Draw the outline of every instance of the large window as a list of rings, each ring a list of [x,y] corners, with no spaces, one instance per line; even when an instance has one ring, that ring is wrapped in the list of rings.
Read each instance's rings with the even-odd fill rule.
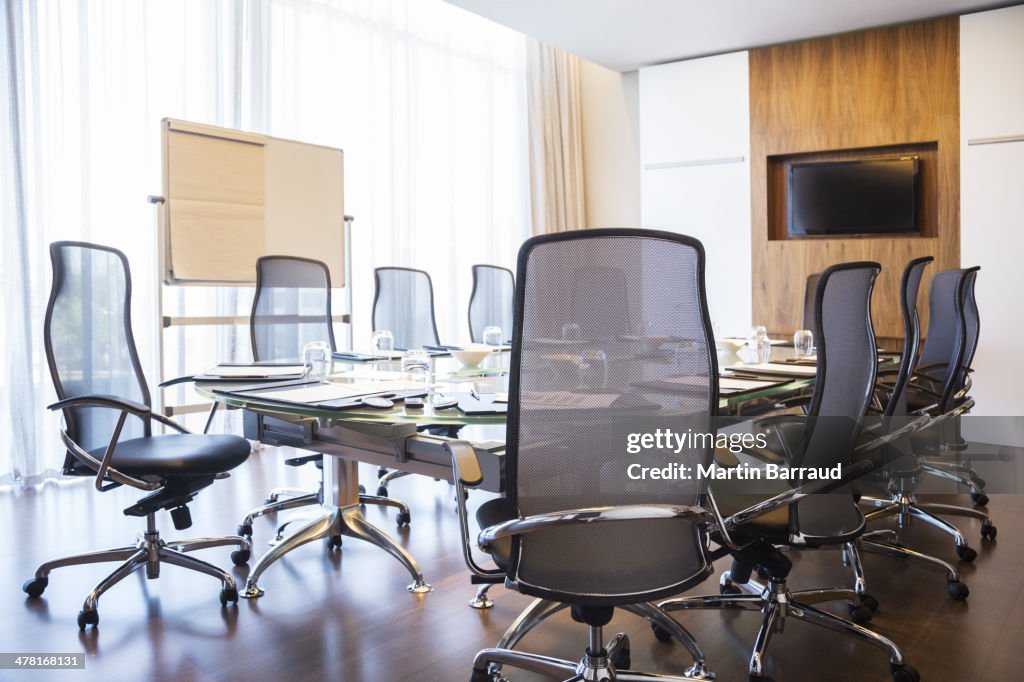
[[[523,37],[438,0],[275,0],[252,2],[159,0],[11,2],[3,18],[2,70],[9,116],[3,118],[0,244],[0,283],[4,289],[0,322],[0,419],[13,425],[0,429],[0,478],[38,474],[58,466],[63,454],[56,438],[56,418],[43,409],[53,395],[42,352],[42,318],[49,286],[48,243],[58,239],[82,239],[114,245],[126,252],[133,268],[135,333],[151,385],[156,382],[157,283],[155,218],[145,196],[159,192],[159,119],[168,116],[344,148],[346,155],[346,212],[357,217],[353,234],[355,346],[368,341],[374,266],[399,265],[428,269],[435,281],[439,330],[443,340],[465,341],[470,268],[475,262],[512,266],[519,243],[528,235],[527,128]],[[178,345],[165,371],[193,371],[228,354],[243,358],[248,352],[248,330],[201,331],[184,353]],[[175,305],[227,314],[247,313],[252,290],[215,291],[171,292]]]

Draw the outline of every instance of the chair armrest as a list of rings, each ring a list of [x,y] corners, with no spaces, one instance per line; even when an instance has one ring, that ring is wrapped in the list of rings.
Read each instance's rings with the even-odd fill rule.
[[[807,415],[789,414],[781,414],[777,415],[771,415],[753,420],[757,427],[778,426],[788,423],[799,423],[807,420]]]
[[[567,510],[540,514],[512,520],[484,529],[478,536],[478,546],[485,548],[498,539],[519,535],[523,535],[542,530],[573,525],[642,520],[673,519],[686,519],[700,523],[712,522],[714,518],[711,512],[701,507],[689,506],[640,504]]]
[[[118,409],[136,416],[145,416],[151,413],[151,407],[138,402],[111,395],[92,394],[73,397],[61,400],[48,406],[49,411],[73,407],[86,407],[91,406]]]
[[[482,482],[483,476],[476,453],[472,446],[464,441],[448,441],[445,446],[452,458],[452,465],[455,476],[464,486],[475,487]]]
[[[178,384],[190,382],[194,381],[194,375],[187,375],[169,379],[162,382],[158,384],[158,388],[165,388],[173,386]]]
[[[479,577],[493,579],[506,574],[503,570],[482,568],[476,562],[472,554],[466,498],[466,487],[479,485],[483,479],[475,449],[466,441],[448,440],[444,445],[452,459],[453,481],[455,486],[456,510],[460,527],[460,538],[464,560],[470,572]]]
[[[724,519],[724,527],[726,531],[737,528],[756,518],[776,510],[781,507],[788,506],[810,495],[826,493],[848,484],[873,468],[873,464],[868,460],[861,460],[843,468],[844,472],[841,478],[836,480],[816,480],[808,482],[760,502],[750,507],[735,513]]]

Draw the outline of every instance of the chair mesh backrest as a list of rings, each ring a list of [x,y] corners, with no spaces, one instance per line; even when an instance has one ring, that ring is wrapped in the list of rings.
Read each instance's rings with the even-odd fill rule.
[[[639,503],[701,504],[700,481],[628,480],[629,463],[652,466],[709,464],[713,450],[705,442],[680,450],[648,450],[628,455],[627,435],[665,429],[680,433],[708,433],[717,403],[717,361],[708,321],[704,282],[704,252],[698,241],[680,235],[642,230],[588,230],[532,238],[520,250],[516,286],[516,335],[513,345],[506,464],[506,493],[522,516],[567,509]],[[675,588],[706,569],[701,541],[692,523],[678,520],[612,523],[539,532],[515,541],[509,575],[534,594],[587,595],[591,601]],[[630,330],[623,320],[642,322],[650,340],[619,334]],[[561,334],[567,323],[578,325],[580,334],[568,342]],[[650,384],[674,378],[676,390],[650,390]]]
[[[904,328],[904,343],[898,373],[888,402],[885,407],[884,414],[890,416],[907,414],[907,387],[917,360],[917,355],[920,345],[920,320],[917,308],[917,302],[920,285],[925,268],[933,261],[933,257],[928,256],[911,260],[905,268],[901,281],[901,295],[900,299]]]
[[[871,319],[870,306],[874,282],[880,269],[878,263],[860,262],[832,266],[821,274],[815,296],[815,335],[817,347],[817,375],[808,414],[809,420],[801,455],[794,464],[801,467],[830,468],[838,464],[849,465],[852,461],[852,451],[874,389],[877,364],[877,349]],[[796,532],[807,536],[829,537],[855,530],[863,518],[856,512],[852,495],[838,493],[810,496],[791,508],[791,528]]]
[[[131,328],[131,280],[127,258],[117,249],[79,242],[56,242],[49,246],[53,273],[51,292],[44,320],[44,346],[52,380],[59,399],[94,394],[112,395],[146,404],[150,404],[150,394],[142,372]],[[85,450],[107,446],[119,414],[117,410],[102,408],[76,408],[63,410],[69,436]],[[120,439],[139,437],[145,433],[141,420],[127,418]],[[69,452],[65,460],[65,473],[82,472],[86,468]]]
[[[960,369],[970,366],[976,346],[980,325],[974,293],[974,282],[978,268],[944,270],[933,276],[929,294],[929,327],[918,364],[922,372],[942,385],[942,398],[938,403],[943,411],[950,409],[952,397],[962,388],[966,379],[966,371]]]
[[[814,313],[815,305],[815,299],[818,281],[820,277],[820,273],[808,275],[805,286],[802,325],[802,329],[811,330],[816,330]]]
[[[483,330],[490,326],[501,327],[503,334],[502,342],[512,337],[514,281],[513,273],[509,269],[488,265],[473,265],[473,288],[469,304],[468,317],[471,340],[476,343],[483,342]]]
[[[324,263],[310,259],[282,256],[265,256],[257,260],[257,281],[250,321],[253,358],[258,361],[287,362],[302,360],[302,349],[308,343],[315,341],[327,341],[332,351],[336,349],[331,318],[331,287],[329,271]]]
[[[429,274],[419,270],[394,267],[382,267],[375,270],[375,295],[372,322],[374,330],[387,330],[392,332],[396,349],[415,349],[427,345],[436,345],[440,343],[435,321],[433,288]]]

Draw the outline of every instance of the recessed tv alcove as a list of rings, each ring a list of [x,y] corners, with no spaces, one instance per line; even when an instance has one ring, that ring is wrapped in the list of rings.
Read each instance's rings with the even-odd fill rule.
[[[768,157],[769,205],[769,240],[809,239],[907,238],[936,235],[936,142],[848,150],[835,150]]]

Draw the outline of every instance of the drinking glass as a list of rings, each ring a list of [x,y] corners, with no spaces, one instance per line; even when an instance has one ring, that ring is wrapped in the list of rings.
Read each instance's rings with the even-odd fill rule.
[[[563,340],[577,342],[582,339],[581,326],[575,323],[567,323],[562,326],[561,334]]]
[[[419,349],[412,349],[405,352],[401,358],[401,371],[414,381],[422,381],[425,385],[429,386],[431,373],[431,358],[427,351]]]
[[[809,330],[803,329],[795,332],[793,339],[795,353],[798,358],[809,357],[813,352],[813,333]]]
[[[371,352],[377,354],[391,356],[394,350],[394,338],[392,332],[388,330],[376,330],[372,333],[371,340]]]
[[[766,328],[762,325],[757,325],[751,329],[748,339],[748,345],[754,357],[754,363],[766,363],[770,360],[771,348],[770,342]]]
[[[606,353],[600,350],[590,350],[581,354],[577,361],[579,384],[579,390],[598,390],[607,388],[608,380],[608,361]]]
[[[485,345],[492,346],[496,349],[503,345],[504,336],[501,327],[495,326],[487,326],[483,331],[482,340]]]
[[[331,362],[331,351],[327,342],[323,341],[313,341],[305,345],[302,350],[302,356],[305,369],[304,375],[308,378],[313,379],[324,379],[328,375]]]

